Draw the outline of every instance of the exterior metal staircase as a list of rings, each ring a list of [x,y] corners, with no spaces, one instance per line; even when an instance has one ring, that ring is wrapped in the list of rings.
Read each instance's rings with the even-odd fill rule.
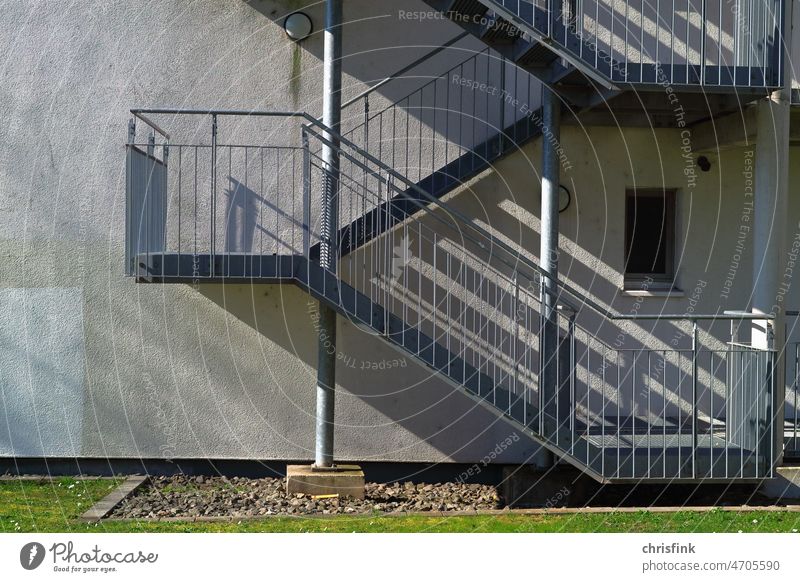
[[[782,40],[784,0],[629,0],[622,2],[611,0],[426,0],[426,2],[525,70],[530,72],[577,106],[592,107],[626,90],[661,91],[668,87],[676,91],[735,92],[740,95],[763,95],[766,89],[782,87]]]
[[[251,282],[295,284],[364,330],[397,347],[564,459],[602,482],[753,481],[771,477],[777,457],[775,352],[723,339],[726,329],[757,316],[742,312],[725,315],[621,315],[591,298],[590,292],[556,281],[541,284],[547,276],[526,249],[441,200],[444,195],[541,133],[539,79],[582,111],[624,92],[716,93],[754,98],[782,85],[783,0],[425,0],[489,46],[387,106],[375,108],[372,89],[349,101],[338,133],[305,113],[185,110],[133,110],[127,147],[126,272],[142,283]],[[334,174],[319,154],[323,147],[335,149],[340,166]],[[187,128],[188,139],[166,133],[152,117],[168,117],[178,133]],[[335,181],[335,208],[322,209],[321,191]],[[210,140],[197,139],[197,116],[210,120]],[[320,247],[336,250],[333,266],[320,265]],[[333,234],[322,236],[321,216],[334,219]],[[557,315],[546,320],[541,305],[558,305]],[[262,122],[278,124],[266,130],[247,127]],[[661,343],[665,328],[676,341]],[[238,118],[230,131],[223,121]]]
[[[739,344],[714,341],[714,326],[724,319],[741,320],[754,316],[657,316],[652,325],[666,325],[689,341],[689,347],[664,346],[655,339],[643,346],[634,339],[647,316],[622,316],[591,300],[586,292],[556,281],[558,344],[553,351],[545,349],[542,328],[543,272],[528,253],[436,198],[374,154],[305,114],[216,111],[137,110],[131,123],[127,151],[127,273],[142,282],[282,282],[295,284],[364,330],[406,352],[468,396],[490,408],[563,459],[602,482],[756,480],[771,476],[775,460],[775,352]],[[334,147],[341,161],[335,212],[341,232],[372,212],[375,233],[344,254],[339,250],[334,270],[321,267],[312,249],[323,242],[320,229],[322,183],[332,177],[319,152],[323,146]],[[283,135],[300,120],[301,146],[265,145],[219,129],[233,115],[238,133],[245,124],[269,120],[280,124],[274,135]],[[170,136],[151,119],[154,115],[170,116],[175,126],[198,114],[211,120],[211,140],[187,143]],[[554,364],[558,371],[556,385],[541,385],[542,366]],[[147,125],[148,139],[137,143],[137,122]],[[543,362],[544,353],[555,353],[556,362]],[[402,196],[409,210],[392,203]],[[185,124],[196,135],[197,121]],[[617,337],[612,346],[602,338]]]

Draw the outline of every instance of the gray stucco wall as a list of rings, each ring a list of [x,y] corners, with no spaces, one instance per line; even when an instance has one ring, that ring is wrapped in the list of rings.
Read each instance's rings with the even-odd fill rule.
[[[319,111],[321,92],[320,34],[297,46],[288,41],[279,26],[281,16],[301,2],[243,2],[239,0],[83,2],[79,6],[30,1],[0,0],[0,207],[0,455],[38,456],[311,459],[313,450],[315,336],[312,305],[297,288],[265,285],[139,285],[123,277],[124,151],[128,110],[139,105]],[[733,150],[712,157],[712,171],[699,176],[697,189],[685,189],[680,132],[570,127],[562,138],[574,169],[563,177],[574,193],[573,206],[562,215],[562,269],[570,281],[619,311],[685,311],[698,279],[710,281],[694,309],[715,311],[734,254],[743,205],[743,151]],[[340,320],[337,454],[341,460],[478,461],[515,431],[399,352]],[[662,185],[679,189],[679,283],[685,296],[636,298],[620,293],[624,231],[623,206],[625,187]],[[360,16],[346,27],[346,93],[354,96],[368,81],[378,80],[459,31],[441,20],[422,24],[397,18],[398,2],[347,0],[346,17]],[[538,142],[507,158],[450,200],[527,252],[538,247],[538,172],[540,149]],[[752,287],[750,241],[746,241],[727,308],[744,307]],[[536,451],[534,442],[521,438],[495,458],[499,462],[527,462]],[[657,329],[657,341],[669,342],[676,330]],[[319,31],[321,2],[309,8]],[[426,9],[422,1],[407,1],[405,9]],[[387,95],[395,98],[410,88],[393,87]],[[652,330],[632,329],[631,342]],[[430,65],[436,71],[461,54]],[[795,200],[790,215],[800,217]],[[796,307],[797,285],[789,303]]]
[[[129,108],[146,106],[319,110],[321,95],[321,2],[308,7],[318,33],[298,47],[287,40],[279,24],[282,16],[302,3],[233,0],[101,1],[66,3],[2,0],[0,6],[0,207],[0,456],[39,456],[306,459],[313,458],[314,330],[306,295],[292,287],[232,285],[220,286],[143,286],[123,277],[124,144]],[[409,360],[342,321],[341,325],[337,452],[340,459],[416,461],[477,461],[515,431]],[[444,22],[422,24],[398,19],[395,3],[348,0],[345,75],[346,94],[352,95],[459,32]],[[498,461],[525,462],[537,448],[524,437],[497,457]],[[410,89],[392,85],[388,95]]]

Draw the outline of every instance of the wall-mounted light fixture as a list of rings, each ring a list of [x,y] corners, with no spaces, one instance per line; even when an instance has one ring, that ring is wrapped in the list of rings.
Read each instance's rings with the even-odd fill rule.
[[[294,41],[301,41],[307,38],[313,32],[313,24],[311,18],[306,14],[302,12],[294,12],[286,17],[284,21],[284,29],[288,37]]]

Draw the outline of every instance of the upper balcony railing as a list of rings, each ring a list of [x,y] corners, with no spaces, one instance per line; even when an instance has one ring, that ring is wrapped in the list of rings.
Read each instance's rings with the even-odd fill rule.
[[[597,73],[614,84],[698,86],[739,88],[750,87],[776,88],[782,86],[783,53],[782,44],[785,0],[480,0],[512,25],[548,46],[578,68]]]

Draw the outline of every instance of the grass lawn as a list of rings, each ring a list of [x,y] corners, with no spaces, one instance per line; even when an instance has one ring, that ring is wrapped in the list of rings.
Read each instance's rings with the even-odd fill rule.
[[[128,521],[91,524],[78,521],[77,517],[118,484],[115,480],[58,478],[51,481],[0,481],[0,532],[293,532],[739,532],[791,532],[800,530],[800,512],[751,512],[741,513],[728,511],[657,513],[645,512],[631,513],[553,515],[522,515],[518,514],[483,516],[425,517],[416,516],[400,517],[372,516],[317,518],[267,518],[255,521],[198,523],[184,522],[161,523]]]

